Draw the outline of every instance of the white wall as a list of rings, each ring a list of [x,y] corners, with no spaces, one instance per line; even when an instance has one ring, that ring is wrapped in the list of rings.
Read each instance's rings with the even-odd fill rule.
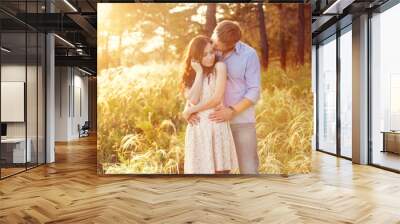
[[[69,106],[68,101],[69,101],[68,90],[70,82],[70,77],[68,74],[69,69],[66,67],[56,67],[55,70],[55,141],[68,141],[68,120],[69,114],[68,110]]]
[[[67,141],[79,138],[78,128],[78,124],[82,126],[88,119],[88,78],[81,72],[75,68],[69,67],[56,67],[56,76],[55,107],[55,121],[56,125],[55,141]]]
[[[84,77],[80,75],[83,74],[79,72],[77,76],[76,71],[78,70],[75,70],[74,81],[73,86],[74,84],[74,96],[72,96],[75,101],[74,104],[74,108],[72,108],[72,112],[73,118],[71,121],[72,122],[72,126],[71,135],[75,137],[75,138],[79,137],[78,128],[78,124],[83,125],[85,121],[88,121],[88,77]]]
[[[25,82],[25,63],[24,65],[12,64],[14,65],[8,64],[10,65],[2,65],[1,68],[1,81],[20,81]],[[25,123],[23,122],[14,122],[10,123],[7,123],[7,137],[25,137]],[[1,108],[3,110],[7,108]]]
[[[1,67],[1,82],[11,82],[17,81],[26,83],[26,108],[22,108],[22,111],[26,109],[27,119],[25,122],[5,122],[7,125],[7,137],[12,138],[24,138],[26,134],[30,140],[32,152],[32,161],[35,162],[37,157],[40,163],[44,163],[44,154],[45,140],[44,136],[45,132],[44,127],[45,124],[44,111],[44,75],[41,67],[32,66],[28,65],[27,67],[23,64],[13,63],[15,64],[3,64]],[[1,110],[7,110],[11,108],[1,108]],[[38,158],[36,153],[39,153]],[[1,97],[7,97],[6,95]],[[27,83],[26,79],[27,76]]]
[[[5,82],[10,81],[26,82],[25,77],[26,73],[26,69],[25,65],[11,64],[5,64],[1,66],[1,81]],[[32,113],[32,111],[36,111],[37,102],[36,101],[36,87],[34,88],[27,88],[27,107],[28,112],[27,115],[27,119],[29,123],[28,128],[35,126],[34,129],[36,130],[36,123],[37,117],[36,113]],[[25,122],[7,122],[7,137],[25,137]],[[36,86],[36,81],[29,77],[32,73],[36,75],[36,67],[28,66],[27,69],[29,82],[29,86]],[[0,108],[3,110],[7,110],[7,108]],[[28,138],[29,136],[29,129],[28,131]],[[31,124],[33,121],[35,124]]]
[[[12,64],[14,65],[11,64],[7,65],[2,65],[1,68],[1,81],[5,81],[7,82],[12,81],[25,82],[25,63],[24,65]],[[14,123],[7,123],[7,137],[16,137],[20,138],[25,137],[25,123],[23,122],[18,122]],[[4,109],[3,107],[2,110]]]

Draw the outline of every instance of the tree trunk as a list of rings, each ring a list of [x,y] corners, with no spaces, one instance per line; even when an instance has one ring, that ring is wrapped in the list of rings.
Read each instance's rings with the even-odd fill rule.
[[[206,35],[210,37],[211,36],[216,25],[216,3],[207,3],[206,19],[205,30]]]
[[[298,37],[298,47],[297,52],[298,64],[303,65],[304,63],[304,56],[305,42],[304,44],[305,39],[304,34],[305,25],[304,16],[305,18],[304,11],[304,4],[299,4],[298,9],[298,19],[300,24],[299,25],[299,32],[297,33]]]
[[[263,7],[263,3],[258,3],[257,7],[258,9],[258,13],[259,31],[260,35],[261,53],[261,57],[262,55],[261,61],[264,68],[268,69],[269,56],[268,53],[269,51],[268,46],[268,42],[266,29],[265,18]]]
[[[285,23],[286,25],[286,18],[284,10],[282,8],[282,4],[280,4],[278,5],[280,20],[280,30],[279,34],[280,46],[280,62],[282,69],[286,71],[287,61],[287,55],[285,35],[286,28]]]

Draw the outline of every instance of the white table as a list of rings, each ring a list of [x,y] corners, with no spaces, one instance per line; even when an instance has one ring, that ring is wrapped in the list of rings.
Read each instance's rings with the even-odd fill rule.
[[[1,144],[4,145],[14,145],[13,152],[13,158],[12,162],[15,163],[20,163],[31,162],[31,148],[32,142],[30,138],[27,138],[27,149],[25,154],[25,138],[7,138],[5,139],[1,139]]]

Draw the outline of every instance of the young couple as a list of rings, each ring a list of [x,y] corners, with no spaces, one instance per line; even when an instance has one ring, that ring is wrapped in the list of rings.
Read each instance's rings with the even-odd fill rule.
[[[257,151],[257,143],[255,121],[255,110],[254,106],[260,96],[260,63],[255,49],[241,41],[241,29],[236,22],[225,20],[217,24],[211,38],[200,35],[192,39],[188,46],[185,60],[182,83],[186,104],[185,108],[182,114],[185,120],[189,123],[186,130],[185,143],[184,174],[223,174],[235,172],[239,168],[241,174],[257,174],[259,162]]]

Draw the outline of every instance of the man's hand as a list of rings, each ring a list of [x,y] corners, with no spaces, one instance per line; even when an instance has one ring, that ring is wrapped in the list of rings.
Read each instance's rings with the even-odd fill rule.
[[[196,114],[198,113],[194,113],[190,115],[188,119],[186,119],[187,122],[192,125],[197,125],[199,123],[200,119],[200,117]]]
[[[232,119],[234,115],[234,111],[230,108],[226,107],[222,105],[216,107],[213,113],[210,114],[209,117],[210,120],[218,123],[231,120]]]

